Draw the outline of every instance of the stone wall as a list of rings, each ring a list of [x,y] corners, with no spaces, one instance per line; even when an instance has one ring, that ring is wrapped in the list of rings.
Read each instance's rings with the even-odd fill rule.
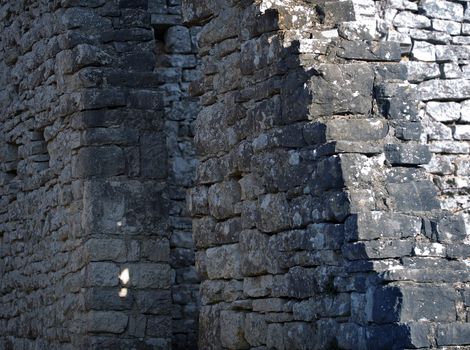
[[[191,41],[184,57],[171,42],[179,44],[184,28],[177,25],[180,20],[178,2],[144,1],[65,0],[59,1],[4,1],[1,6],[0,107],[2,111],[1,140],[1,178],[0,349],[88,349],[171,348],[189,348],[194,344],[197,312],[197,278],[194,274],[190,228],[184,209],[184,188],[191,185],[194,159],[191,144],[191,121],[197,113],[195,104],[184,97],[196,62]],[[165,16],[174,22],[164,24]]]
[[[0,6],[0,330],[0,349],[353,349],[466,348],[470,346],[469,201],[470,122],[469,113],[470,3],[462,0],[353,0],[337,1],[279,0],[150,0],[24,0],[3,2]]]
[[[469,97],[465,75],[468,51],[464,14],[468,3],[464,1],[304,1],[227,1],[186,2],[183,8],[187,22],[202,25],[199,41],[203,77],[197,90],[203,107],[196,122],[195,144],[200,160],[197,172],[197,185],[191,192],[189,204],[193,218],[193,234],[198,250],[196,264],[201,276],[200,347],[218,349],[272,348],[277,349],[400,349],[469,345],[470,337],[468,318],[468,243],[464,217],[468,195],[467,180],[468,142],[466,138],[465,100]]]

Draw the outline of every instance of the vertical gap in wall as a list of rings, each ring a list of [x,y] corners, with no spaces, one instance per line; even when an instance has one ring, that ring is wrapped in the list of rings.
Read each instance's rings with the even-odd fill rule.
[[[3,156],[5,159],[4,169],[7,176],[7,180],[10,181],[14,179],[18,174],[17,173],[18,162],[19,160],[18,153],[18,149],[19,147],[17,143],[13,142],[6,142],[5,152]]]
[[[192,140],[191,125],[196,115],[195,100],[189,97],[188,86],[193,76],[192,72],[195,68],[196,56],[190,30],[182,25],[174,23],[153,24],[156,43],[157,57],[157,64],[156,69],[162,81],[160,89],[163,95],[164,105],[164,126],[168,155],[168,191],[170,202],[169,224],[170,242],[170,264],[174,278],[171,289],[173,313],[172,322],[172,346],[174,350],[183,349],[188,350],[197,348],[197,318],[199,282],[195,270],[195,252],[192,240],[192,229],[191,220],[186,208],[186,192],[193,184],[195,155]],[[171,6],[175,11],[178,6]]]

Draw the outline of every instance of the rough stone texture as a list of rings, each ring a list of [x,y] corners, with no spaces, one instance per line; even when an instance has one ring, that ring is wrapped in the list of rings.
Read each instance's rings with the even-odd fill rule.
[[[468,285],[466,212],[468,208],[468,133],[466,113],[469,83],[463,72],[468,62],[466,37],[461,30],[466,1],[317,1],[247,1],[185,1],[182,8],[186,23],[202,25],[199,40],[200,69],[202,76],[192,92],[200,97],[201,109],[195,127],[195,143],[200,161],[189,201],[197,247],[196,264],[203,280],[200,347],[235,349],[396,349],[470,345],[466,339],[468,307],[461,295]]]
[[[343,1],[263,0],[72,0],[32,1],[4,1],[0,6],[0,196],[0,349],[401,349],[422,348],[461,349],[470,347],[469,195],[470,185],[470,3],[462,0],[347,0]]]
[[[5,1],[0,6],[1,29],[0,60],[0,107],[2,111],[0,133],[0,209],[0,349],[145,349],[194,348],[196,343],[198,282],[195,270],[191,226],[185,206],[185,189],[192,185],[194,162],[191,122],[197,114],[195,99],[188,97],[188,85],[195,77],[196,28],[189,29],[181,25],[181,2],[153,0],[146,1],[59,0],[53,1]]]

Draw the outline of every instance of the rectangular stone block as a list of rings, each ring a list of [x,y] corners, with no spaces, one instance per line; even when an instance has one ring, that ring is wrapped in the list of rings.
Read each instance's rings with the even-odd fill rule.
[[[85,305],[86,309],[103,310],[129,310],[133,307],[134,301],[130,291],[125,297],[120,297],[119,293],[121,289],[120,287],[106,288],[98,286],[99,287],[90,288],[86,290],[85,295]]]
[[[390,213],[374,211],[369,213],[360,213],[349,217],[346,222],[346,237],[348,241],[361,240],[374,240],[380,238],[400,238],[413,237],[417,235],[421,232],[421,218],[395,213]]]
[[[90,311],[87,316],[87,331],[93,333],[110,333],[119,334],[123,333],[127,326],[128,322],[128,316],[126,313],[113,311]]]
[[[432,156],[427,145],[412,144],[408,144],[394,145],[390,144],[385,146],[385,151],[386,159],[393,165],[419,165],[426,164],[430,162]]]
[[[167,177],[167,159],[166,138],[163,133],[146,133],[140,136],[140,167],[141,165],[140,173],[144,178],[159,179],[163,179]]]
[[[124,174],[126,170],[126,164],[123,151],[120,147],[112,145],[114,146],[89,147],[83,148],[79,150],[77,155],[73,158],[72,171],[72,176],[76,178],[99,177],[110,177]]]
[[[245,313],[226,310],[227,311],[221,311],[220,316],[220,334],[221,344],[225,347],[232,349],[240,349],[249,348],[249,345],[245,339],[244,334]]]
[[[120,273],[120,269],[116,264],[107,262],[94,262],[89,264],[86,268],[86,285],[89,286],[106,287],[110,287],[117,286],[119,282],[118,278]]]
[[[338,119],[326,122],[327,128],[327,139],[333,141],[343,140],[354,141],[368,141],[384,139],[388,132],[388,125],[386,121],[382,119]]]
[[[166,225],[168,217],[168,201],[161,186],[153,183],[142,183],[138,181],[89,181],[84,184],[84,206],[82,218],[82,227],[89,233],[122,235],[127,234],[135,234],[154,235],[162,237],[167,235]]]
[[[171,282],[171,273],[169,264],[145,263],[136,263],[134,264],[129,264],[124,268],[128,268],[129,274],[129,281],[126,285],[140,289],[143,288],[166,289],[170,288]]]
[[[437,333],[437,344],[440,346],[463,345],[466,345],[470,344],[470,323],[454,323],[450,324],[442,324],[438,326]]]
[[[312,95],[308,99],[313,102],[309,108],[310,115],[313,117],[348,113],[351,114],[368,114],[371,108],[373,83],[374,74],[372,68],[365,64],[354,64],[342,65],[326,64],[319,67],[320,76],[313,76],[309,84],[311,87]]]
[[[343,245],[342,252],[345,257],[350,260],[371,259],[379,259],[403,257],[411,255],[413,248],[413,242],[404,240],[376,240],[372,241],[366,241]]]
[[[396,183],[391,183],[387,185],[387,189],[394,203],[396,210],[400,212],[428,211],[436,209],[440,209],[440,204],[436,197],[437,195],[437,191],[433,183],[426,181],[418,181],[420,182]]]
[[[240,249],[238,244],[234,244],[230,245],[225,245],[218,247],[207,249],[206,253],[207,259],[207,274],[210,279],[216,279],[239,278],[241,277],[241,262]]]
[[[162,338],[171,338],[171,329],[172,321],[170,316],[149,316],[147,320],[146,335],[148,336]]]

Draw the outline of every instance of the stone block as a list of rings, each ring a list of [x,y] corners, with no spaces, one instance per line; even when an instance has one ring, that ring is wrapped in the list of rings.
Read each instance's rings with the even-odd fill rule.
[[[157,179],[163,179],[167,177],[167,160],[166,137],[161,133],[147,133],[140,136],[140,173],[142,177]]]
[[[384,139],[388,132],[388,125],[386,121],[381,119],[335,119],[337,120],[326,121],[327,131],[326,130],[327,140],[337,141],[337,140],[360,141],[368,141]]]
[[[387,189],[394,203],[396,210],[403,213],[408,212],[423,211],[427,211],[440,209],[440,202],[436,199],[437,193],[434,184],[426,181],[417,181],[419,182],[397,183],[391,183],[387,185]]]
[[[268,249],[268,244],[269,236],[258,231],[254,230],[245,230],[240,233],[240,246],[241,258],[240,265],[241,271],[244,276],[256,276],[265,273],[269,270]]]
[[[87,266],[86,271],[86,285],[92,287],[90,286],[105,287],[110,287],[117,286],[119,281],[118,276],[119,278],[120,271],[117,265],[113,263],[103,262],[92,262]]]
[[[470,125],[456,125],[454,128],[454,138],[457,140],[462,140],[469,141],[470,139]]]
[[[461,115],[461,107],[459,103],[453,102],[436,102],[432,101],[427,103],[426,108],[426,112],[435,120],[439,122],[453,122],[459,120]]]
[[[143,259],[153,262],[169,262],[170,258],[170,245],[168,239],[154,240],[149,239],[142,243],[140,249],[141,250],[140,257]]]
[[[426,320],[436,322],[454,322],[456,319],[456,292],[452,288],[433,285],[427,287],[408,285],[381,287],[374,290],[373,294],[368,294],[367,299],[367,309],[369,321],[380,323],[403,322],[419,320]]]
[[[145,288],[166,289],[170,288],[171,282],[171,277],[170,268],[168,264],[147,263],[135,263],[126,265],[125,269],[128,269],[129,273],[129,281],[126,285],[140,289],[141,288]]]
[[[238,244],[233,244],[231,245],[226,245],[207,249],[206,253],[207,259],[207,274],[210,279],[214,279],[241,278],[241,258],[240,249]]]
[[[269,194],[261,196],[259,200],[260,221],[256,224],[261,231],[273,233],[289,228],[290,225],[289,208],[286,197],[284,193],[277,194]]]
[[[369,213],[360,213],[349,217],[346,222],[345,230],[347,241],[360,240],[374,240],[380,238],[399,238],[414,237],[421,233],[421,218],[395,213],[390,213],[374,211]]]
[[[448,1],[430,0],[425,0],[420,3],[420,7],[428,17],[444,19],[456,21],[462,21],[464,14],[464,8],[462,4]]]
[[[82,220],[83,228],[88,232],[101,234],[105,233],[117,235],[122,234],[134,234],[157,235],[161,236],[167,234],[165,227],[167,218],[168,206],[168,202],[162,189],[158,185],[151,183],[142,183],[138,181],[127,181],[123,182],[119,181],[90,181],[84,184],[84,206]]]
[[[230,310],[225,310],[220,312],[220,337],[222,346],[231,349],[246,349],[250,348],[250,347],[245,338],[244,334],[245,318],[245,314],[241,312],[229,311]]]
[[[440,346],[463,345],[467,345],[470,344],[470,323],[452,323],[450,324],[440,324],[437,329],[437,344]]]
[[[249,277],[245,277],[243,281],[243,290],[244,294],[250,297],[264,297],[269,296],[272,288],[273,280],[273,275],[263,275],[265,276]]]
[[[164,338],[171,338],[171,329],[172,321],[170,316],[149,316],[147,320],[146,335],[151,337]]]
[[[343,1],[339,2],[331,2],[319,3],[317,9],[322,15],[322,23],[327,26],[335,26],[344,22],[350,22],[356,20],[356,15],[354,6],[353,1]]]
[[[172,294],[169,289],[165,290],[147,290],[131,289],[131,294],[133,305],[135,304],[137,308],[140,312],[144,314],[163,315],[170,315],[172,308]]]
[[[435,63],[430,63],[410,61],[405,63],[406,64],[408,80],[413,83],[423,82],[422,81],[440,77],[439,65]]]
[[[217,219],[225,219],[235,215],[237,213],[235,212],[236,204],[241,200],[241,191],[239,183],[235,181],[228,181],[221,183],[212,185],[209,189],[208,196],[208,201],[210,213]]]
[[[417,89],[418,93],[418,98],[425,101],[434,100],[443,100],[466,99],[470,98],[470,81],[461,79],[444,80],[434,79],[432,80],[426,81],[419,84]]]
[[[266,337],[266,344],[269,349],[285,349],[284,330],[283,324],[275,323],[269,323],[268,326]]]
[[[310,105],[309,110],[311,117],[324,116],[328,116],[338,114],[368,114],[371,108],[372,93],[374,73],[371,66],[364,64],[357,63],[344,65],[324,64],[317,68],[321,75],[312,77],[310,83],[312,96],[309,96],[309,100],[314,102]]]
[[[416,122],[399,121],[396,126],[395,129],[395,136],[400,139],[402,140],[409,141],[419,141],[422,133],[423,133],[423,129],[421,123],[417,122]]]
[[[438,221],[437,226],[437,231],[438,241],[444,243],[456,244],[457,242],[461,242],[467,238],[467,230],[464,218],[460,215],[450,215],[444,217]]]
[[[393,144],[385,145],[385,151],[386,159],[393,165],[420,165],[429,163],[431,159],[431,153],[427,145],[413,144],[403,144],[397,145]]]
[[[244,330],[244,335],[246,340],[250,346],[261,346],[266,344],[266,340],[267,332],[268,325],[266,321],[265,316],[257,313],[248,313],[245,315]]]
[[[307,298],[315,295],[319,291],[318,278],[316,274],[316,270],[313,268],[305,268],[297,266],[296,267],[292,267],[286,275],[275,275],[274,278],[273,290],[272,295],[276,297],[288,297],[301,299],[302,298]]]
[[[396,258],[406,256],[410,256],[413,250],[413,242],[404,240],[379,240],[375,241],[366,241],[343,245],[342,252],[345,257],[350,260],[373,259],[377,259]]]
[[[87,310],[91,309],[96,310],[114,310],[118,311],[123,310],[130,310],[133,306],[134,303],[133,296],[131,293],[124,297],[119,296],[120,288],[107,288],[99,286],[98,287],[88,288],[85,293],[85,306]]]
[[[409,11],[401,11],[395,16],[393,20],[393,24],[398,27],[415,28],[431,28],[431,21],[425,16],[416,14]]]
[[[192,230],[195,243],[196,247],[201,248],[206,248],[214,245],[216,241],[215,230],[216,222],[211,216],[193,219]]]
[[[208,198],[208,188],[205,186],[200,186],[198,187],[194,187],[188,190],[187,195],[187,204],[190,215],[193,217],[201,215],[205,215],[209,213]]]
[[[192,49],[190,33],[189,29],[183,26],[171,26],[165,33],[165,48],[166,52],[171,53],[191,53]]]
[[[107,177],[121,175],[126,172],[126,165],[123,150],[117,146],[103,146],[101,147],[88,147],[80,149],[77,155],[73,160],[72,171],[72,175],[77,178],[92,177]]]
[[[417,102],[416,92],[412,85],[403,83],[390,84],[388,83],[375,86],[376,91],[377,101],[381,111],[384,116],[389,119],[397,120],[418,121],[418,116]]]
[[[396,42],[382,42],[350,41],[343,41],[339,46],[337,54],[339,57],[352,60],[375,61],[400,61],[401,57],[401,51],[400,44]]]
[[[109,333],[120,334],[124,332],[127,326],[128,322],[128,315],[122,312],[108,311],[90,311],[87,316],[87,328],[88,332],[95,333]]]
[[[92,238],[86,242],[85,247],[88,257],[90,261],[105,261],[105,260],[121,262],[126,260],[127,254],[127,249],[124,240],[112,239],[98,239]]]

